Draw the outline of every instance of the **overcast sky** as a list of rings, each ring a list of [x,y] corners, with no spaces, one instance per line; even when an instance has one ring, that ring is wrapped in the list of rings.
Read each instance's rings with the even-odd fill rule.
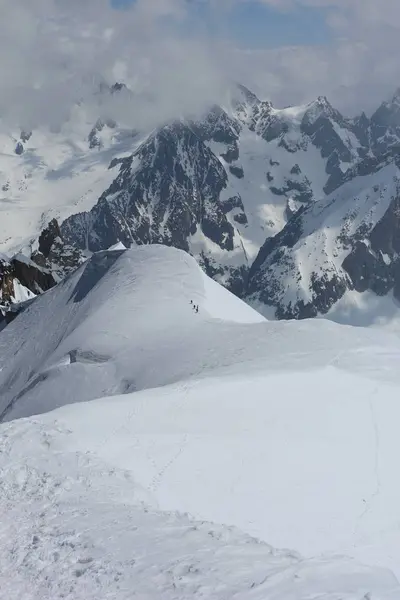
[[[209,102],[222,101],[228,80],[239,80],[264,98],[270,99],[278,106],[310,101],[318,95],[326,95],[335,106],[349,114],[371,110],[400,86],[400,0],[115,0],[112,7],[109,0],[1,0],[2,16],[0,27],[1,62],[0,115],[28,127],[42,120],[57,122],[65,118],[73,101],[90,96],[100,80],[125,79],[136,90],[151,95],[151,102],[138,103],[130,117],[138,122],[169,119],[187,111],[197,112]]]

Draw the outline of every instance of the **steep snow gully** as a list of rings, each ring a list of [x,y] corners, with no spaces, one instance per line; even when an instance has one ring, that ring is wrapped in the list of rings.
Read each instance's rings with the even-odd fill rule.
[[[400,372],[400,341],[395,329],[351,327],[322,319],[298,322],[270,322],[206,276],[192,257],[181,251],[156,245],[100,252],[54,288],[37,298],[0,333],[0,598],[28,600],[152,599],[275,600],[400,600],[400,485],[397,474]]]

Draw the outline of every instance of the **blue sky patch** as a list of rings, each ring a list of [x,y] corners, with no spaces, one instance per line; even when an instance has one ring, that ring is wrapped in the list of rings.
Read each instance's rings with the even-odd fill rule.
[[[326,43],[330,37],[330,31],[326,23],[326,10],[313,8],[301,7],[285,12],[277,10],[269,6],[255,2],[244,2],[238,4],[229,17],[227,25],[227,33],[242,46],[264,48],[297,45],[313,45]]]
[[[209,3],[203,0],[187,0],[190,7],[188,21],[180,25],[180,29],[192,33],[197,30],[227,38],[242,47],[251,48],[273,48],[286,46],[327,44],[331,38],[331,33],[326,21],[327,13],[326,9],[305,7],[298,7],[289,11],[281,11],[254,0],[239,2],[229,12],[223,9],[218,13],[211,9]],[[113,6],[123,8],[133,4],[135,0],[112,0]]]

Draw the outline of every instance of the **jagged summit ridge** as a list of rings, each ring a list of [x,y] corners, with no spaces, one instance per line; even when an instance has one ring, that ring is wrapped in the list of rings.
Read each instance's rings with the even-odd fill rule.
[[[266,237],[281,230],[287,219],[303,205],[315,201],[323,194],[329,176],[340,177],[347,166],[359,158],[355,133],[341,134],[349,124],[323,97],[304,107],[276,110],[270,102],[262,101],[244,86],[238,86],[229,107],[214,106],[200,121],[185,120],[152,133],[139,149],[120,163],[118,176],[89,213],[70,216],[61,227],[68,241],[83,249],[98,250],[120,241],[126,244],[160,242],[190,251],[211,274],[236,291],[243,287],[238,281],[247,271]]]

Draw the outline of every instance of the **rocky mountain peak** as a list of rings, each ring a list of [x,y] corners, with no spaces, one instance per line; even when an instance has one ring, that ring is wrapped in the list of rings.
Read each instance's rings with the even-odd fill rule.
[[[400,141],[400,90],[397,91],[391,100],[383,102],[373,114],[371,117],[371,124],[370,128],[371,132],[372,144],[376,153],[383,153],[389,147],[395,145],[399,145]]]
[[[261,103],[260,99],[252,92],[245,86],[240,84],[236,84],[235,88],[231,93],[231,99],[233,106],[239,106],[243,104],[247,104],[254,107]]]
[[[306,109],[304,113],[303,122],[303,127],[310,127],[314,125],[319,119],[324,118],[331,118],[341,121],[343,118],[338,111],[335,110],[325,96],[319,96],[316,100],[307,105]]]

